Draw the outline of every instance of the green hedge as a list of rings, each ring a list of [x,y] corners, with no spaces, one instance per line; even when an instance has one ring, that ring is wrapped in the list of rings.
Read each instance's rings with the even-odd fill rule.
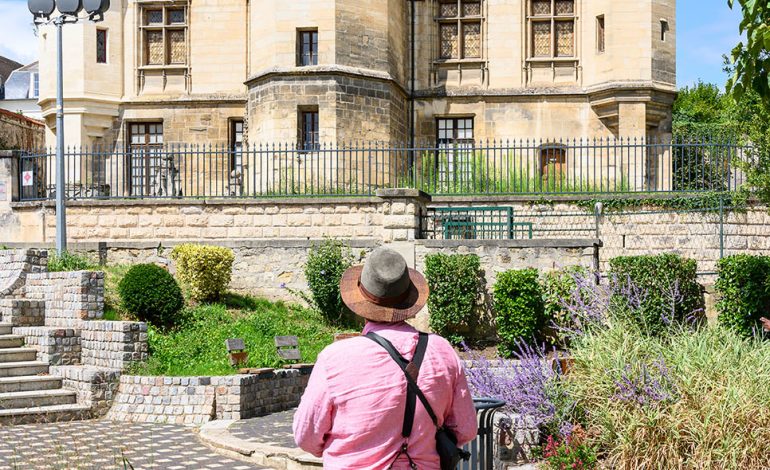
[[[761,331],[758,321],[760,317],[770,315],[770,257],[739,254],[721,259],[718,263],[718,278],[714,286],[720,299],[716,305],[719,316],[719,322],[746,336],[750,336],[756,331]]]
[[[430,294],[428,302],[430,327],[435,332],[445,337],[454,343],[458,343],[464,340],[467,332],[479,312],[479,300],[481,292],[481,270],[479,257],[473,254],[463,255],[449,255],[438,253],[427,256],[425,262],[425,274],[430,290]]]
[[[617,257],[610,260],[610,280],[616,293],[614,300],[621,311],[629,314],[630,318],[650,334],[662,334],[671,322],[683,322],[694,314],[702,315],[704,307],[703,289],[696,281],[697,261],[674,254],[661,254],[659,255],[631,256]],[[630,305],[628,297],[622,290],[630,283],[644,293],[639,307]],[[675,286],[680,296],[676,302],[671,299]]]
[[[318,309],[327,320],[335,323],[343,320],[346,309],[341,297],[340,288],[340,281],[345,271],[352,265],[353,257],[350,249],[340,241],[332,239],[326,239],[321,243],[312,247],[309,252],[304,272],[311,294],[310,302]]]
[[[517,349],[517,341],[531,342],[539,335],[547,320],[546,316],[542,290],[539,279],[539,272],[535,269],[525,269],[523,270],[511,270],[498,274],[493,290],[494,308],[498,334],[500,338],[499,351],[503,357],[511,357]]]

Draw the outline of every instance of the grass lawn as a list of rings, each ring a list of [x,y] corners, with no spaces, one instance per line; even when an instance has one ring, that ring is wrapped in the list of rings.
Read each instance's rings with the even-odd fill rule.
[[[310,309],[284,303],[231,294],[222,303],[186,308],[179,326],[171,331],[163,332],[151,326],[149,330],[150,359],[145,363],[137,366],[130,372],[141,375],[191,376],[196,375],[226,375],[236,373],[236,369],[230,366],[224,340],[231,338],[244,339],[249,355],[246,367],[279,367],[286,363],[278,357],[274,343],[274,336],[294,335],[298,337],[303,362],[314,362],[319,352],[333,341],[335,332],[349,331],[328,324],[320,314]]]

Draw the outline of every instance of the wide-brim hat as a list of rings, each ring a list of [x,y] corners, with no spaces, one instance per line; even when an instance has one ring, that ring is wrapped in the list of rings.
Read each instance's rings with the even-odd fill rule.
[[[400,322],[413,317],[425,306],[429,295],[429,288],[424,276],[414,269],[408,268],[403,257],[396,252],[386,248],[379,248],[372,253],[364,265],[352,267],[345,271],[340,282],[342,300],[354,313],[368,320],[379,322],[393,323]]]

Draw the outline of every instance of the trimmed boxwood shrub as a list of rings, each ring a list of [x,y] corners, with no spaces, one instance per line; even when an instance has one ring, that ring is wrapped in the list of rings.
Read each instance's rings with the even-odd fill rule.
[[[426,256],[425,263],[425,274],[430,290],[430,294],[428,302],[429,314],[429,321],[431,329],[456,344],[464,341],[466,333],[479,312],[479,302],[481,291],[481,270],[479,257],[475,254],[459,255],[448,255],[439,253]]]
[[[666,331],[668,325],[674,322],[683,322],[694,315],[702,316],[704,311],[703,289],[696,281],[697,261],[674,254],[665,253],[657,255],[631,256],[617,257],[610,260],[610,281],[616,294],[613,299],[620,312],[628,313],[630,318],[650,334],[660,334]],[[637,296],[638,305],[632,305],[627,290],[630,283],[641,295]]]
[[[153,264],[139,264],[130,268],[118,285],[118,291],[123,308],[138,319],[162,328],[173,327],[178,319],[178,314],[184,306],[184,301],[180,287],[170,273],[161,267]]]
[[[511,357],[518,349],[516,342],[521,341],[531,343],[541,332],[546,322],[545,309],[538,271],[535,269],[508,270],[499,274],[493,288],[493,304],[498,334],[501,341],[498,347],[500,354],[504,357]]]
[[[739,254],[721,259],[718,263],[718,277],[714,287],[719,297],[716,307],[719,314],[719,322],[745,336],[749,336],[760,330],[759,319],[764,316],[770,316],[770,257]]]
[[[304,272],[311,294],[311,299],[304,299],[314,305],[328,321],[335,323],[343,320],[346,309],[341,297],[340,288],[340,280],[345,271],[352,265],[353,256],[349,248],[340,241],[332,239],[327,239],[319,244],[315,245],[310,249]]]
[[[171,257],[176,263],[177,276],[184,287],[191,300],[201,302],[219,299],[226,291],[231,281],[232,267],[234,260],[234,255],[231,249],[222,247],[191,244],[182,244],[172,250]]]

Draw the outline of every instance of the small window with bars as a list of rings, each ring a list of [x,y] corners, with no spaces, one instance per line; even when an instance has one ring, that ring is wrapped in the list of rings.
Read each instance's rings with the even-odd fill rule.
[[[108,33],[106,29],[96,29],[96,62],[101,64],[107,63],[107,41]]]
[[[142,17],[143,65],[150,66],[163,66],[186,65],[188,61],[188,52],[187,37],[188,31],[187,6],[175,4],[160,6],[147,6],[143,8]]]
[[[305,151],[312,151],[316,150],[320,147],[319,134],[319,113],[317,108],[300,109],[299,116],[299,136],[300,150]]]
[[[317,29],[312,30],[298,30],[297,53],[297,66],[309,66],[318,64],[318,33]]]
[[[571,58],[576,56],[575,44],[576,18],[575,0],[530,0],[528,15],[530,38],[530,58]]]
[[[478,59],[482,57],[482,32],[483,14],[481,0],[440,0],[438,4],[439,54],[439,58],[444,60],[461,59]]]

